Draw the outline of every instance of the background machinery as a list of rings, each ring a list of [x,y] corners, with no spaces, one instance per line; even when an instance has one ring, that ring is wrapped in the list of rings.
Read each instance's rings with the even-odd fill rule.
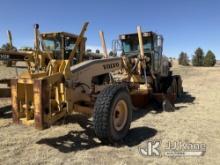
[[[107,54],[103,33],[100,33],[102,43],[105,54],[105,58],[88,60],[83,61],[84,55],[82,54],[77,55],[77,49],[82,41],[85,30],[88,24],[86,22],[80,34],[77,38],[73,49],[66,59],[65,54],[60,58],[51,58],[45,70],[40,72],[27,72],[20,75],[18,79],[13,79],[11,86],[12,97],[13,119],[14,123],[18,123],[28,125],[34,125],[38,129],[46,129],[60,119],[75,112],[78,112],[87,116],[93,116],[94,130],[97,136],[101,141],[108,142],[113,142],[118,141],[124,138],[129,130],[132,119],[132,113],[133,107],[142,107],[148,104],[149,99],[155,99],[162,104],[165,110],[173,110],[173,105],[176,98],[182,91],[182,81],[180,76],[172,74],[170,70],[171,65],[167,59],[162,57],[162,49],[163,37],[152,32],[146,32],[142,33],[140,27],[137,28],[137,33],[131,34],[120,35],[120,39],[122,43],[122,53],[121,57],[108,57]]]
[[[50,60],[55,59],[68,59],[71,52],[74,53],[75,55],[71,62],[74,63],[78,63],[84,60],[89,59],[93,59],[102,58],[101,54],[93,53],[92,52],[88,53],[85,50],[86,39],[85,37],[80,40],[77,47],[75,48],[74,52],[72,52],[73,49],[76,44],[76,42],[78,35],[65,32],[56,32],[44,33],[40,33],[38,23],[34,27],[34,34],[35,38],[34,45],[34,49],[26,50],[18,50],[13,48],[12,41],[12,36],[10,31],[8,31],[8,37],[9,43],[7,44],[9,49],[0,50],[0,60],[7,64],[11,66],[12,62],[21,61],[25,61],[27,65],[28,73],[34,73],[38,72],[45,71],[48,64]],[[9,88],[0,88],[0,97],[10,97],[10,93],[8,90]],[[10,87],[10,79],[1,79],[0,82],[2,84],[6,84]],[[17,73],[17,68],[16,71]]]
[[[13,45],[13,43],[11,31],[8,30],[7,33],[8,38],[8,42],[5,44],[4,43],[0,49],[0,51],[6,51],[17,52],[16,46],[15,48]],[[7,67],[11,67],[13,63],[14,62],[10,60],[10,61],[6,59],[5,58],[4,54],[0,54],[0,59],[3,59],[3,65],[4,63]]]
[[[36,24],[34,28],[35,41],[34,42],[34,49],[30,50],[19,50],[19,51],[12,49],[0,50],[0,60],[3,61],[7,62],[18,61],[26,61],[29,69],[38,70],[44,70],[48,63],[51,59],[67,59],[76,43],[75,43],[78,36],[77,35],[65,32],[40,33],[38,24]],[[83,38],[75,51],[76,51],[77,55],[77,57],[83,54],[85,54],[85,48],[86,38]],[[8,31],[9,41],[9,46],[10,44],[13,49],[12,42],[12,38],[11,33],[12,32]],[[99,57],[94,54],[88,56],[90,56],[94,55],[94,57]],[[81,59],[77,59],[78,61],[83,60]]]

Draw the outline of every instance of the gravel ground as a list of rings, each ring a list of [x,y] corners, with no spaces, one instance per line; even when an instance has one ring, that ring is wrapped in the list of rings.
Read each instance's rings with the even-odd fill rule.
[[[118,164],[122,165],[127,164],[180,164],[204,164],[217,165],[220,161],[219,152],[220,154],[220,113],[219,109],[220,105],[220,67],[208,68],[199,68],[174,66],[174,72],[182,75],[185,94],[181,100],[177,103],[175,112],[164,112],[156,111],[151,106],[147,108],[134,113],[134,119],[129,133],[121,144],[110,146],[103,145],[95,136],[92,127],[91,119],[88,120],[81,116],[75,115],[69,117],[65,124],[57,125],[42,131],[35,130],[35,128],[12,124],[11,119],[11,114],[10,99],[0,97],[0,164],[92,164]],[[172,157],[164,156],[165,148],[167,143],[175,141],[189,143],[201,143],[206,145],[206,151],[203,156],[193,157],[186,156],[184,157]],[[148,141],[161,140],[160,152],[161,150],[161,156],[145,156],[140,154],[139,149],[146,148]],[[11,77],[15,76],[14,68],[6,68],[0,65],[0,78]]]

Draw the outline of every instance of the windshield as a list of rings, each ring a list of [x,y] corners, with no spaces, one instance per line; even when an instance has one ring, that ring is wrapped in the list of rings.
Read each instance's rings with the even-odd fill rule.
[[[122,41],[123,52],[126,53],[130,53],[139,51],[139,43],[137,38],[133,39],[125,40]],[[147,50],[151,50],[152,48],[151,38],[149,37],[145,38],[143,38],[144,49],[145,51]]]
[[[72,50],[75,46],[75,40],[71,40],[68,38],[66,39],[65,40],[65,50]]]
[[[44,49],[51,51],[60,51],[61,47],[60,42],[58,40],[50,39],[43,39]]]

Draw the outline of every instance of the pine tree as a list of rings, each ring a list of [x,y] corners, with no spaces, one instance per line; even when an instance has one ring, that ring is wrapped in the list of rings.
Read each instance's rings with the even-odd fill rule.
[[[193,66],[204,66],[204,53],[202,49],[200,48],[198,48],[195,52],[195,54],[192,59],[192,62]]]
[[[183,52],[181,52],[179,56],[178,61],[179,65],[188,66],[189,66],[189,61],[187,53]]]
[[[209,50],[206,55],[204,59],[204,66],[214,66],[216,64],[216,60],[215,55],[211,50]]]

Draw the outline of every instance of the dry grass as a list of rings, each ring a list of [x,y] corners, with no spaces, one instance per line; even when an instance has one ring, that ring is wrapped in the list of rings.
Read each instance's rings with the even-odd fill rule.
[[[220,158],[218,157],[220,152],[220,113],[219,109],[220,105],[220,67],[208,68],[201,68],[174,66],[174,71],[182,75],[183,79],[185,94],[180,102],[176,104],[177,110],[169,113],[167,112],[155,113],[154,109],[149,107],[134,114],[134,120],[130,131],[124,142],[117,146],[106,146],[101,144],[94,135],[91,121],[77,115],[69,118],[64,125],[54,126],[49,129],[41,131],[35,130],[34,128],[17,125],[12,125],[11,120],[10,107],[6,106],[11,104],[8,99],[1,99],[0,104],[1,108],[0,127],[0,164],[89,164],[93,163],[98,164],[213,164],[219,164]],[[193,143],[205,143],[207,146],[207,151],[203,157],[199,157],[171,158],[163,156],[159,158],[157,157],[144,157],[139,154],[138,147],[145,147],[146,141],[156,139],[162,140],[163,144],[169,141],[185,141]],[[0,67],[0,76],[12,76],[12,70]]]

